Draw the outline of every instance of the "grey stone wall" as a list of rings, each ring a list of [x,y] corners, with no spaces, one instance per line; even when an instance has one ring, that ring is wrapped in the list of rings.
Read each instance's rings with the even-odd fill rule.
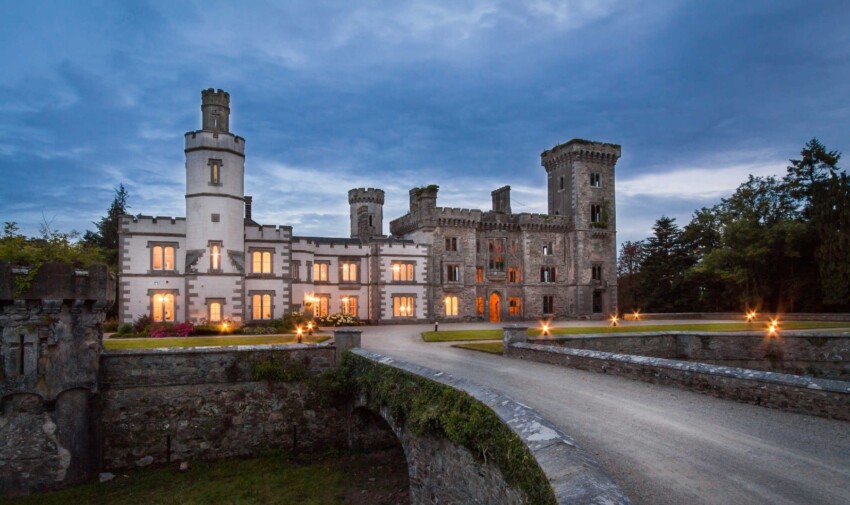
[[[103,265],[80,270],[61,264],[45,264],[39,268],[28,289],[20,291],[16,279],[27,272],[23,269],[13,269],[7,262],[0,262],[0,395],[0,496],[26,494],[35,490],[53,489],[88,479],[99,470],[100,437],[98,412],[99,390],[99,358],[101,350],[101,325],[105,311],[114,298],[114,283]]]
[[[275,345],[109,352],[103,358],[103,404],[102,413],[105,468],[115,470],[134,467],[141,461],[156,464],[189,459],[211,459],[254,455],[278,449],[299,452],[313,452],[347,447],[347,412],[344,405],[327,404],[308,379],[334,366],[334,347],[327,344],[302,344],[289,346]]]
[[[657,384],[672,385],[718,397],[774,408],[835,419],[850,420],[850,383],[825,379],[817,379],[785,374],[658,358],[526,343],[516,343],[505,347],[505,356],[603,373],[618,375]]]

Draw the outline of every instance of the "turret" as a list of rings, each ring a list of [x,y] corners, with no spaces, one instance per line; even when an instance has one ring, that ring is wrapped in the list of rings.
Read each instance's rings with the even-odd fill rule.
[[[220,89],[216,90],[210,88],[202,91],[202,129],[206,131],[229,133],[230,98],[229,93]]]
[[[354,188],[349,191],[348,196],[350,207],[350,213],[351,237],[367,241],[372,237],[383,236],[383,207],[385,196],[384,190],[373,188]]]

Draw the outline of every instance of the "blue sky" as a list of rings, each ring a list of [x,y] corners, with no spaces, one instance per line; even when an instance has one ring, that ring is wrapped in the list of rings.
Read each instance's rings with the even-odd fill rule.
[[[843,1],[534,1],[228,2],[4,1],[0,29],[0,192],[0,221],[15,221],[31,235],[44,219],[62,231],[88,229],[105,211],[119,182],[130,190],[130,213],[184,215],[183,133],[200,127],[200,89],[216,86],[232,93],[231,131],[247,139],[246,193],[254,196],[254,219],[267,224],[289,224],[298,235],[347,236],[347,189],[362,186],[382,187],[387,193],[386,221],[405,212],[409,187],[440,184],[439,206],[490,208],[490,190],[511,184],[514,211],[546,212],[545,173],[539,163],[539,152],[574,137],[622,144],[623,155],[617,167],[618,240],[635,240],[649,235],[654,220],[665,213],[685,225],[694,209],[716,203],[752,174],[784,174],[787,162],[814,135],[831,148],[850,154],[850,3]]]

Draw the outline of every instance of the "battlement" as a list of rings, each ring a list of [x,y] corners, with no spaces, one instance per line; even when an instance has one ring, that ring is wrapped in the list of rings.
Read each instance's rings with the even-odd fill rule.
[[[621,154],[621,146],[616,144],[592,141],[580,139],[574,139],[554,147],[541,153],[541,164],[548,169],[552,165],[559,161],[567,159],[571,160],[592,161],[607,164],[614,164],[619,158]]]
[[[225,132],[209,131],[205,130],[188,132],[184,134],[185,144],[184,152],[189,152],[202,149],[211,149],[221,151],[231,152],[244,157],[245,147],[245,138]]]
[[[291,240],[292,234],[292,226],[276,225],[250,225],[245,227],[245,241],[247,242],[253,240],[274,241],[287,242]]]
[[[229,93],[221,89],[207,88],[209,89],[202,90],[202,105],[217,105],[229,108],[230,102],[230,97]]]
[[[134,216],[128,215],[121,216],[120,228],[122,233],[155,233],[186,234],[186,217],[152,216],[138,215]]]
[[[354,188],[348,191],[348,198],[349,204],[360,203],[374,203],[384,205],[385,195],[383,190],[376,188]]]

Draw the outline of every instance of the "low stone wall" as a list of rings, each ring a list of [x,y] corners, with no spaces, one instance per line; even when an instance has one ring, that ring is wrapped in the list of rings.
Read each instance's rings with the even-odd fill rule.
[[[361,402],[380,412],[402,442],[408,462],[412,504],[475,503],[479,504],[570,503],[626,504],[630,502],[590,455],[576,446],[575,441],[531,409],[489,389],[458,379],[435,370],[399,361],[360,349],[353,349],[353,353],[361,362],[355,365],[354,377],[361,382]]]
[[[546,344],[571,348],[672,359],[678,359],[720,365],[840,380],[850,380],[850,334],[842,333],[786,331],[771,337],[762,332],[672,332],[632,333],[617,335],[592,335],[527,339],[531,343]]]
[[[346,432],[347,412],[344,406],[326,405],[310,379],[334,366],[335,347],[328,344],[301,344],[297,345],[269,345],[182,349],[161,349],[105,352],[102,361],[102,403],[103,461],[106,469],[115,470],[153,463],[159,464],[188,459],[210,459],[255,455],[277,449],[311,452],[328,448],[341,448],[347,445]]]
[[[603,373],[607,373],[658,384],[673,385],[719,397],[795,412],[842,420],[850,420],[850,382],[809,378],[792,375],[665,359],[519,342],[505,346],[505,356]]]
[[[639,318],[642,320],[682,320],[686,319],[707,320],[733,320],[743,322],[745,320],[743,312],[691,312],[689,313],[640,313]],[[787,321],[816,321],[839,322],[850,322],[850,314],[846,313],[782,313],[782,320]],[[755,319],[759,321],[768,321],[775,314],[767,313],[759,313]],[[623,320],[635,320],[633,313],[623,313]]]

